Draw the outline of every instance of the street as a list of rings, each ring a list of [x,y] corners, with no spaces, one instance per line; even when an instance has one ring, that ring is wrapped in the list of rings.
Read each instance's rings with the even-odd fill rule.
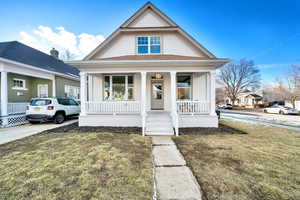
[[[248,123],[265,125],[272,126],[294,130],[300,131],[300,116],[296,115],[287,115],[271,114],[260,112],[243,111],[237,110],[223,110],[222,108],[221,113],[221,119],[226,120],[239,121]]]

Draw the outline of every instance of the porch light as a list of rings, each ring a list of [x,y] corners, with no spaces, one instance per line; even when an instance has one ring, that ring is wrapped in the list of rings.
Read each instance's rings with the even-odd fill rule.
[[[158,73],[156,74],[155,75],[156,80],[157,79],[161,79],[162,77],[162,75]]]

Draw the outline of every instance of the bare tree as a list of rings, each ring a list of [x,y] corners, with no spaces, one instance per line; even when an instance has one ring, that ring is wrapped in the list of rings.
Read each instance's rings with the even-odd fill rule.
[[[66,49],[62,55],[61,56],[61,60],[66,61],[72,60],[75,59],[76,56],[70,52],[70,51]]]
[[[288,89],[289,95],[289,99],[295,109],[295,102],[298,97],[300,97],[300,65],[299,65],[294,64],[290,66],[290,69],[287,78]]]
[[[221,68],[220,73],[218,77],[221,81],[224,84],[225,88],[226,95],[230,98],[231,102],[235,102],[238,97],[238,96],[243,90],[248,89],[254,90],[260,87],[260,73],[259,69],[255,66],[253,61],[249,60],[250,61],[243,59],[236,63],[230,63]]]

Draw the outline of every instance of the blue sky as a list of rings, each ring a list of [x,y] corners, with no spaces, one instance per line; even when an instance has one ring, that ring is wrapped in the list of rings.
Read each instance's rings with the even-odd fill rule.
[[[226,57],[235,60],[243,58],[252,58],[256,64],[260,66],[264,82],[269,82],[288,71],[288,66],[293,63],[300,63],[300,0],[294,0],[226,0],[199,0],[195,1],[173,0],[154,0],[150,1],[155,5],[218,57]],[[148,1],[138,0],[128,0],[100,1],[86,0],[82,1],[66,0],[62,1],[48,0],[39,1],[29,0],[24,1],[2,0],[1,4],[0,23],[1,30],[0,41],[16,40],[25,41],[24,37],[31,39],[35,37],[37,41],[44,40],[44,45],[52,45],[45,41],[45,30],[39,26],[50,28],[55,33],[59,32],[66,37],[74,35],[78,37],[82,34],[89,34],[81,36],[89,42],[82,43],[83,48],[93,41],[102,41],[102,36],[106,37],[137,10]],[[57,36],[50,32],[53,42]],[[83,49],[80,53],[86,53]]]

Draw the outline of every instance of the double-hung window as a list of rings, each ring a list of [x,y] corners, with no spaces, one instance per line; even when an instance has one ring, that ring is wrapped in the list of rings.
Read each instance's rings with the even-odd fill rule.
[[[64,90],[65,90],[64,94],[65,92],[65,97],[74,98],[74,99],[78,99],[80,98],[79,93],[80,95],[80,88],[76,86],[67,85],[66,84]]]
[[[180,100],[191,100],[191,75],[178,75],[177,78],[177,99]]]
[[[104,100],[133,100],[134,98],[133,89],[134,91],[133,75],[106,75],[104,78]]]
[[[137,37],[137,53],[140,54],[160,54],[161,52],[161,41],[159,36],[141,36]]]

